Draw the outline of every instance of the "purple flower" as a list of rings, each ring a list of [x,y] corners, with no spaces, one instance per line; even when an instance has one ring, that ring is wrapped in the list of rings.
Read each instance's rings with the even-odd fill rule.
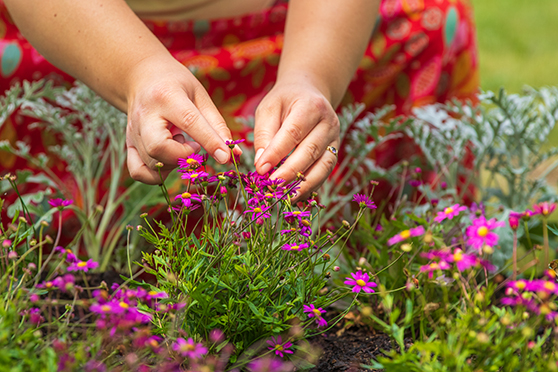
[[[310,318],[314,317],[316,320],[317,325],[318,323],[318,327],[323,327],[327,326],[327,322],[321,315],[327,312],[321,308],[317,308],[312,304],[309,305],[303,305],[303,311],[304,313],[308,313],[308,317]]]
[[[273,358],[263,357],[265,358],[260,358],[253,361],[248,364],[248,368],[250,372],[287,372],[293,370],[293,366],[288,362],[283,362],[279,359]]]
[[[61,210],[65,207],[66,207],[72,204],[74,200],[70,199],[67,200],[59,198],[55,198],[48,201],[49,204],[53,207],[55,207]]]
[[[461,206],[458,204],[453,204],[455,205],[446,208],[442,211],[438,213],[434,220],[439,223],[446,219],[450,220],[457,216],[461,212],[467,210],[467,206]]]
[[[286,244],[280,249],[284,250],[295,251],[300,251],[304,249],[308,248],[309,245],[306,243],[302,244]]]
[[[244,212],[244,214],[248,213],[252,213],[252,218],[250,219],[254,220],[260,218],[270,218],[272,214],[267,213],[267,210],[269,210],[269,208],[264,206],[259,205],[255,205],[252,209],[249,209]]]
[[[185,207],[188,208],[192,207],[194,205],[193,202],[201,203],[202,199],[201,198],[198,194],[192,194],[188,192],[183,192],[185,193],[180,194],[175,197],[175,200],[180,199]]]
[[[181,158],[178,159],[178,166],[182,168],[186,168],[192,170],[194,170],[198,168],[202,165],[204,161],[204,157],[201,155],[197,154],[193,154],[191,155],[185,159]]]
[[[88,272],[88,270],[97,268],[100,265],[96,262],[95,262],[91,259],[90,258],[87,262],[83,261],[80,261],[74,262],[68,267],[68,271],[81,271]]]
[[[208,350],[200,343],[194,343],[193,339],[189,338],[187,341],[183,338],[178,338],[172,347],[173,350],[178,352],[181,356],[186,357],[193,359],[200,359],[203,355],[207,354]]]
[[[235,145],[239,144],[245,141],[245,139],[240,139],[238,140],[227,140],[225,141],[226,145],[230,147],[231,149],[235,147]]]
[[[293,211],[289,212],[283,212],[284,216],[285,214],[285,219],[295,218],[299,220],[299,222],[302,218],[311,216],[311,212],[309,211]]]
[[[373,201],[367,196],[363,194],[355,194],[353,197],[352,201],[354,201],[358,203],[360,208],[364,208],[366,207],[370,209],[376,209],[376,207]]]
[[[445,261],[443,260],[439,262],[433,262],[427,265],[424,265],[420,267],[420,272],[427,273],[428,273],[428,277],[431,278],[433,277],[433,272],[439,270],[449,270],[451,266]]]
[[[359,293],[361,290],[367,293],[374,293],[373,287],[377,287],[376,283],[369,280],[369,275],[366,273],[362,273],[360,270],[355,273],[351,273],[352,278],[346,276],[346,281],[343,283],[350,286],[354,286],[351,292]]]
[[[269,350],[271,350],[275,351],[275,354],[283,358],[284,357],[284,353],[289,354],[293,354],[293,350],[288,349],[292,347],[292,343],[289,341],[284,344],[283,345],[281,336],[280,335],[275,338],[276,337],[273,337],[269,340],[265,341],[272,347],[268,347]]]
[[[183,179],[187,179],[193,182],[205,177],[209,176],[210,175],[206,172],[202,171],[190,171],[192,172],[187,172],[182,174],[181,178]]]
[[[405,230],[394,236],[387,241],[388,245],[393,245],[400,242],[405,240],[411,237],[414,237],[422,235],[426,232],[423,226],[418,226],[418,227]]]
[[[483,216],[482,216],[472,221],[472,225],[467,227],[466,234],[468,237],[467,244],[481,251],[485,244],[491,247],[495,246],[498,242],[499,238],[497,234],[492,231],[493,230],[504,225],[504,222],[499,222],[495,219],[488,220]]]

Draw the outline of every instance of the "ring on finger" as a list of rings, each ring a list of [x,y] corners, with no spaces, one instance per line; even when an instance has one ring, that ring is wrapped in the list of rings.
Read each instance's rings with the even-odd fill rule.
[[[331,146],[327,146],[327,150],[335,156],[338,157],[338,151],[335,147]]]

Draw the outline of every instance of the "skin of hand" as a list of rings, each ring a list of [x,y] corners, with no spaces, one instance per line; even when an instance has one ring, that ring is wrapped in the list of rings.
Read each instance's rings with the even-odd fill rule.
[[[202,147],[220,163],[224,165],[230,158],[230,150],[224,141],[232,137],[222,117],[201,85],[188,69],[173,58],[168,51],[122,0],[89,0],[85,1],[65,0],[4,0],[5,4],[21,32],[44,57],[58,67],[85,83],[113,105],[128,114],[127,138],[128,168],[133,179],[152,184],[160,183],[157,163],[162,162],[164,176],[177,165],[178,158],[185,158]],[[186,142],[181,134],[182,130],[195,140]],[[240,154],[240,149],[235,149],[235,154]]]
[[[305,174],[306,181],[301,184],[296,201],[305,198],[325,181],[337,163],[337,157],[327,150],[328,146],[339,148],[339,124],[335,109],[341,100],[361,60],[371,35],[378,13],[380,0],[290,0],[289,5],[284,44],[276,84],[262,101],[256,110],[254,140],[256,154],[254,163],[259,174],[264,174],[290,154],[289,158],[273,173],[272,178],[281,178],[290,183],[299,171]]]

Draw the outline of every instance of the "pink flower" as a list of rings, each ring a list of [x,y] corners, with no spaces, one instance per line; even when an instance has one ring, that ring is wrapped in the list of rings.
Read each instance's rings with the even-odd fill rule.
[[[433,277],[433,272],[439,270],[449,270],[451,267],[448,262],[442,260],[439,262],[433,262],[427,265],[424,265],[420,267],[420,272],[427,273],[428,273],[428,277],[431,278]]]
[[[533,205],[533,210],[536,214],[540,214],[544,217],[546,217],[550,215],[555,209],[556,208],[556,204],[554,203],[543,202]]]
[[[314,317],[316,320],[317,325],[318,323],[318,327],[323,327],[327,326],[327,322],[321,315],[327,312],[321,308],[317,308],[312,304],[309,305],[303,305],[303,311],[304,313],[308,313],[308,317],[310,318]]]
[[[183,179],[187,179],[191,181],[196,181],[200,179],[200,178],[207,177],[209,174],[207,172],[201,171],[194,171],[190,172],[187,172],[182,174],[181,178]]]
[[[485,244],[491,247],[495,246],[498,242],[499,238],[497,234],[492,231],[493,230],[504,225],[504,222],[499,222],[495,219],[488,220],[483,216],[473,220],[472,225],[467,227],[466,233],[468,237],[467,244],[481,251]]]
[[[346,276],[346,281],[343,283],[350,286],[354,286],[352,292],[358,293],[362,290],[367,293],[374,293],[373,287],[377,287],[377,284],[375,282],[369,281],[369,275],[366,273],[363,274],[360,270],[356,273],[351,273],[352,278]]]
[[[83,261],[74,262],[68,267],[68,271],[81,271],[88,272],[88,270],[97,268],[100,265],[96,262],[92,261],[90,258],[87,262]]]
[[[198,194],[194,194],[187,192],[183,192],[185,193],[180,194],[175,197],[175,200],[180,199],[185,207],[189,208],[193,206],[193,202],[201,203],[202,199],[201,198]]]
[[[72,199],[66,200],[60,198],[56,198],[48,201],[49,204],[53,207],[55,207],[61,210],[65,207],[66,207],[72,204],[73,202],[73,200]]]
[[[467,206],[461,206],[458,204],[453,204],[455,205],[446,208],[442,211],[438,213],[434,220],[439,223],[446,219],[450,220],[457,216],[461,212],[467,210]]]
[[[515,231],[519,228],[520,221],[523,216],[523,213],[513,212],[514,211],[510,212],[508,220],[510,228]]]
[[[239,144],[245,141],[245,139],[240,139],[238,140],[227,140],[225,141],[226,145],[230,147],[231,149],[235,147],[235,145]]]
[[[187,168],[193,170],[197,169],[198,168],[203,164],[204,160],[203,156],[198,154],[192,154],[185,159],[179,158],[178,161],[178,166],[182,168]]]
[[[478,265],[479,261],[478,257],[474,255],[465,253],[460,249],[455,249],[453,255],[449,256],[450,262],[453,261],[456,265],[457,269],[462,272],[472,267]]]
[[[200,359],[203,355],[207,354],[208,350],[200,343],[194,343],[193,339],[189,338],[187,341],[183,338],[178,338],[172,347],[174,351],[177,351],[181,356],[186,357],[193,359]]]
[[[376,206],[372,200],[367,196],[363,194],[355,194],[353,197],[352,201],[356,202],[358,203],[360,208],[364,208],[366,207],[370,209],[376,209]]]
[[[306,243],[302,244],[286,244],[280,249],[284,250],[295,251],[300,251],[304,249],[308,248],[309,245]]]
[[[265,341],[272,347],[268,347],[269,350],[272,350],[276,352],[274,353],[282,358],[284,357],[284,353],[289,354],[293,354],[293,350],[288,349],[292,347],[292,343],[289,341],[284,344],[282,343],[282,339],[280,335],[275,338],[276,337],[272,337],[271,340],[269,340]]]
[[[411,237],[414,237],[422,235],[426,232],[423,226],[418,226],[418,227],[405,230],[394,236],[388,240],[388,245],[393,245],[400,242],[405,240]]]

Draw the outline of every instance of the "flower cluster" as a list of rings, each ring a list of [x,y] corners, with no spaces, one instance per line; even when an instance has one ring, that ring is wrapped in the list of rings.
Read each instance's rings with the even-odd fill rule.
[[[406,230],[403,231],[397,234],[388,240],[388,245],[393,245],[399,243],[408,239],[412,237],[422,236],[425,232],[425,230],[423,226],[420,226]]]
[[[428,273],[428,277],[432,278],[434,272],[439,270],[442,271],[449,270],[453,267],[457,268],[458,271],[462,272],[473,267],[483,267],[489,270],[493,270],[494,268],[490,262],[480,259],[477,255],[464,253],[461,249],[457,248],[452,252],[450,249],[436,250],[421,253],[421,256],[433,261],[426,265],[420,266],[420,273]]]
[[[558,307],[555,300],[558,295],[558,285],[555,278],[556,274],[552,271],[546,271],[547,279],[525,280],[510,281],[507,286],[506,293],[507,297],[501,299],[502,304],[514,307],[521,306],[535,314],[544,316],[549,321],[553,321],[558,318]]]

